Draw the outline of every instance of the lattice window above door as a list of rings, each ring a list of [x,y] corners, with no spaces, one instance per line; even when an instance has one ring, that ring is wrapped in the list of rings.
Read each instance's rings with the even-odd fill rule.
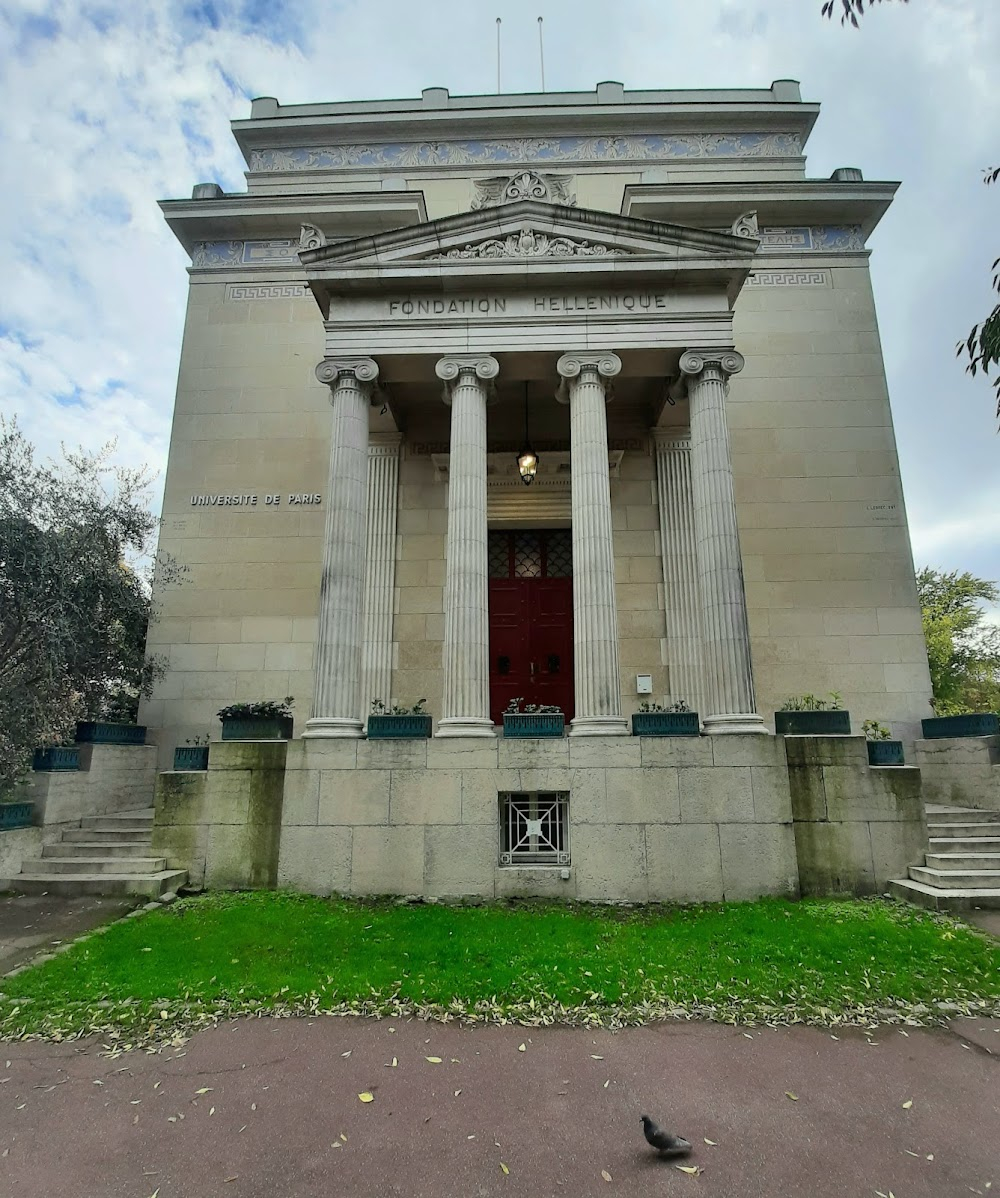
[[[572,534],[570,530],[552,530],[547,537],[547,547],[546,576],[550,578],[563,578],[572,576]]]
[[[531,532],[516,532],[514,538],[514,578],[542,578],[542,563],[541,542],[537,533]]]
[[[488,537],[488,558],[489,578],[506,579],[510,576],[509,547],[509,534],[505,532],[489,532]]]

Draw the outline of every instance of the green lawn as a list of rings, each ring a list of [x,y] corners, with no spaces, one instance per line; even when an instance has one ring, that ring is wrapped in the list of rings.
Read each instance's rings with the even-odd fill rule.
[[[199,896],[113,925],[53,960],[0,983],[0,1038],[39,1033],[65,1037],[99,1029],[137,1042],[170,1035],[240,1012],[352,1009],[389,1012],[448,1008],[456,1013],[544,1021],[554,1018],[615,1024],[674,1014],[692,1014],[730,1021],[870,1022],[892,1018],[931,1022],[942,1017],[941,1002],[1000,1011],[1000,945],[958,923],[883,901],[770,901],[681,908],[611,909],[536,903],[464,908],[322,899],[279,892]]]

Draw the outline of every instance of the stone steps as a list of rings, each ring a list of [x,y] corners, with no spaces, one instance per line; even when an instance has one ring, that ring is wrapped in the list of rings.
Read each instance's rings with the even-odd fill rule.
[[[923,865],[909,865],[907,878],[890,881],[889,890],[895,896],[936,910],[965,910],[973,907],[1000,908],[1000,812],[930,805],[926,809],[929,838]]]
[[[996,852],[967,852],[963,853],[941,852],[936,853],[928,852],[925,856],[925,863],[927,867],[943,870],[961,870],[965,869],[980,870],[1000,870],[1000,851]]]
[[[152,854],[153,813],[152,808],[84,818],[81,827],[64,830],[61,842],[43,846],[40,858],[22,861],[20,874],[10,879],[0,879],[0,890],[23,894],[75,896],[79,895],[140,896],[156,898],[182,887],[187,881],[187,871],[168,869],[166,858]]]
[[[169,892],[174,892],[188,881],[185,870],[166,870],[151,874],[117,874],[79,872],[74,874],[22,873],[11,879],[0,879],[0,891],[31,895],[53,895],[71,897],[83,895],[119,896],[134,895],[157,898]]]
[[[48,857],[40,859],[22,859],[22,872],[27,874],[52,873],[66,874],[84,871],[88,873],[128,874],[157,873],[166,870],[167,866],[166,858],[160,857],[95,857]]]
[[[126,859],[130,857],[140,857],[149,854],[151,838],[117,842],[95,842],[91,840],[76,842],[63,840],[59,843],[42,846],[42,858],[72,858],[116,857]]]

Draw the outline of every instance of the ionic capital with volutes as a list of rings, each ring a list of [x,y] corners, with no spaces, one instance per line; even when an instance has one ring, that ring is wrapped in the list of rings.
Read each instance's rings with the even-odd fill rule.
[[[329,386],[332,392],[343,378],[350,379],[356,382],[370,397],[376,388],[379,371],[378,364],[370,357],[346,356],[342,357],[329,357],[320,362],[315,369],[315,375],[318,381]]]
[[[480,354],[453,354],[440,358],[435,365],[435,373],[444,383],[442,398],[447,407],[451,405],[453,388],[462,382],[463,376],[468,380],[470,375],[479,380],[486,386],[488,395],[492,392],[492,384],[499,374],[499,363],[493,356]]]
[[[681,374],[691,380],[702,378],[717,381],[726,381],[728,377],[741,371],[746,363],[743,355],[733,349],[690,349],[681,354],[679,364]]]
[[[556,396],[557,401],[564,404],[569,404],[570,386],[574,380],[581,378],[585,372],[593,372],[604,382],[605,401],[610,401],[612,394],[610,380],[619,374],[622,368],[621,358],[611,351],[591,352],[582,351],[563,354],[556,363],[556,368],[561,380]]]

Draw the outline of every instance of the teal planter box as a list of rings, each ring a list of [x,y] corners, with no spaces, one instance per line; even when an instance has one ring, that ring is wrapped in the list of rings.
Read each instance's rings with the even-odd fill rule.
[[[178,771],[202,771],[208,769],[209,746],[177,746],[174,751],[173,770]]]
[[[995,713],[981,713],[929,718],[921,721],[924,739],[934,739],[960,737],[976,737],[1000,734],[1000,720]]]
[[[632,714],[632,736],[698,736],[700,731],[700,719],[697,712],[641,712]]]
[[[0,804],[0,831],[30,827],[32,822],[32,804],[28,802],[9,802]]]
[[[900,766],[905,765],[903,747],[903,742],[899,740],[883,740],[881,741],[867,741],[868,758],[870,766]]]
[[[39,749],[35,751],[33,761],[33,770],[38,771],[59,771],[78,770],[80,766],[80,750],[75,747],[51,747],[46,749]]]
[[[782,711],[774,713],[776,734],[798,736],[827,736],[840,735],[849,736],[851,732],[850,712],[842,710],[827,710],[825,711]]]
[[[293,732],[293,717],[251,718],[238,717],[222,719],[222,740],[291,740]]]
[[[563,736],[565,725],[565,717],[563,713],[518,713],[514,714],[504,713],[503,718],[504,736],[508,738],[559,738]]]
[[[368,717],[367,733],[368,739],[413,738],[423,739],[431,737],[432,727],[432,716],[428,714],[408,714],[406,715],[372,715]]]
[[[145,745],[146,727],[132,724],[105,722],[79,722],[77,726],[75,740],[79,743],[94,743],[120,745]]]

